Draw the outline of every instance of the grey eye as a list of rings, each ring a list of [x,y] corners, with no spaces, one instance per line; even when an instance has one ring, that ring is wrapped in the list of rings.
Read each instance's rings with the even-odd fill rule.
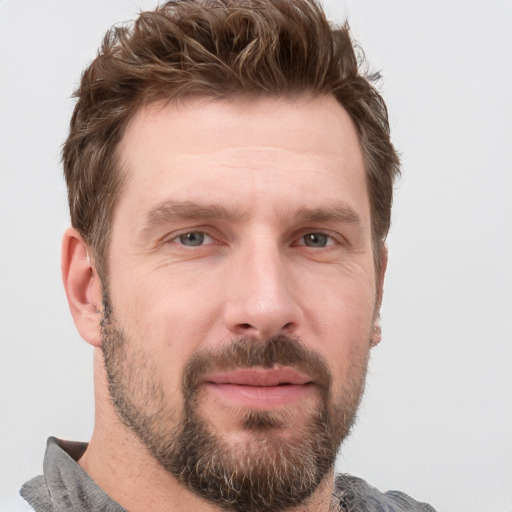
[[[323,233],[309,233],[303,236],[304,245],[311,247],[324,247],[328,245],[329,240],[329,236]]]
[[[205,240],[205,233],[199,232],[191,232],[182,234],[178,238],[179,242],[183,245],[192,247],[199,246],[203,244]]]

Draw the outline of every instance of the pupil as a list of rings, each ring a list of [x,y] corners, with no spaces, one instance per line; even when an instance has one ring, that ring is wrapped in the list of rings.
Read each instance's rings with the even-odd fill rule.
[[[198,246],[202,244],[204,240],[204,234],[199,232],[191,232],[180,236],[180,241],[183,245],[192,246]]]
[[[307,246],[314,247],[322,247],[326,246],[327,242],[327,235],[320,233],[312,233],[305,235],[305,243]]]

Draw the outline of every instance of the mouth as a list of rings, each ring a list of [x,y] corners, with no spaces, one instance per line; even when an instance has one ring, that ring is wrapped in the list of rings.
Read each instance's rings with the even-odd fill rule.
[[[209,391],[216,395],[225,404],[257,411],[270,411],[288,406],[302,399],[309,394],[314,386],[312,379],[308,376],[291,368],[274,368],[270,369],[258,368],[252,368],[207,374],[203,380],[202,385]]]

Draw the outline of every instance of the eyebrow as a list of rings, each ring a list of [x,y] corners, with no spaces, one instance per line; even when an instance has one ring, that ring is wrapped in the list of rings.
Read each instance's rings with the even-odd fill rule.
[[[340,222],[360,226],[362,223],[360,216],[356,213],[354,209],[347,205],[343,204],[344,205],[338,205],[334,207],[318,208],[311,209],[307,208],[301,208],[297,214],[297,219],[303,222]]]
[[[146,215],[146,222],[144,230],[150,229],[154,226],[164,225],[174,220],[189,220],[212,219],[224,219],[233,222],[243,222],[248,216],[236,208],[229,208],[224,205],[218,204],[200,204],[189,201],[182,202],[170,200],[166,200],[152,208]]]
[[[198,220],[221,219],[236,223],[243,222],[249,218],[249,213],[237,208],[230,208],[220,204],[203,204],[187,201],[166,200],[158,204],[147,212],[145,224],[143,228],[144,233],[155,227],[161,226],[177,220]],[[316,208],[300,208],[294,216],[297,221],[305,223],[340,222],[357,226],[362,224],[360,216],[348,205],[342,203],[332,207]]]

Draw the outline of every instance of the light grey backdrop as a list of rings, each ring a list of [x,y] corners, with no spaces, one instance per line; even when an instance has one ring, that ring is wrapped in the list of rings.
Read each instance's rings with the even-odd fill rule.
[[[393,137],[403,157],[403,178],[397,188],[383,311],[384,340],[374,353],[359,423],[342,450],[337,469],[362,476],[383,490],[397,488],[433,503],[442,511],[487,512],[512,510],[512,90],[512,2],[508,0],[432,0],[426,1],[332,0],[324,2],[333,18],[349,16],[355,37],[360,41],[373,68],[383,70],[382,90],[389,106]],[[87,441],[93,422],[91,350],[75,333],[60,282],[59,257],[61,233],[69,222],[59,159],[59,148],[64,139],[73,103],[69,98],[84,66],[93,56],[104,31],[114,22],[131,19],[139,8],[152,8],[154,1],[104,0],[0,0],[0,481],[0,496],[14,492],[24,480],[40,472],[45,440],[48,434]]]

